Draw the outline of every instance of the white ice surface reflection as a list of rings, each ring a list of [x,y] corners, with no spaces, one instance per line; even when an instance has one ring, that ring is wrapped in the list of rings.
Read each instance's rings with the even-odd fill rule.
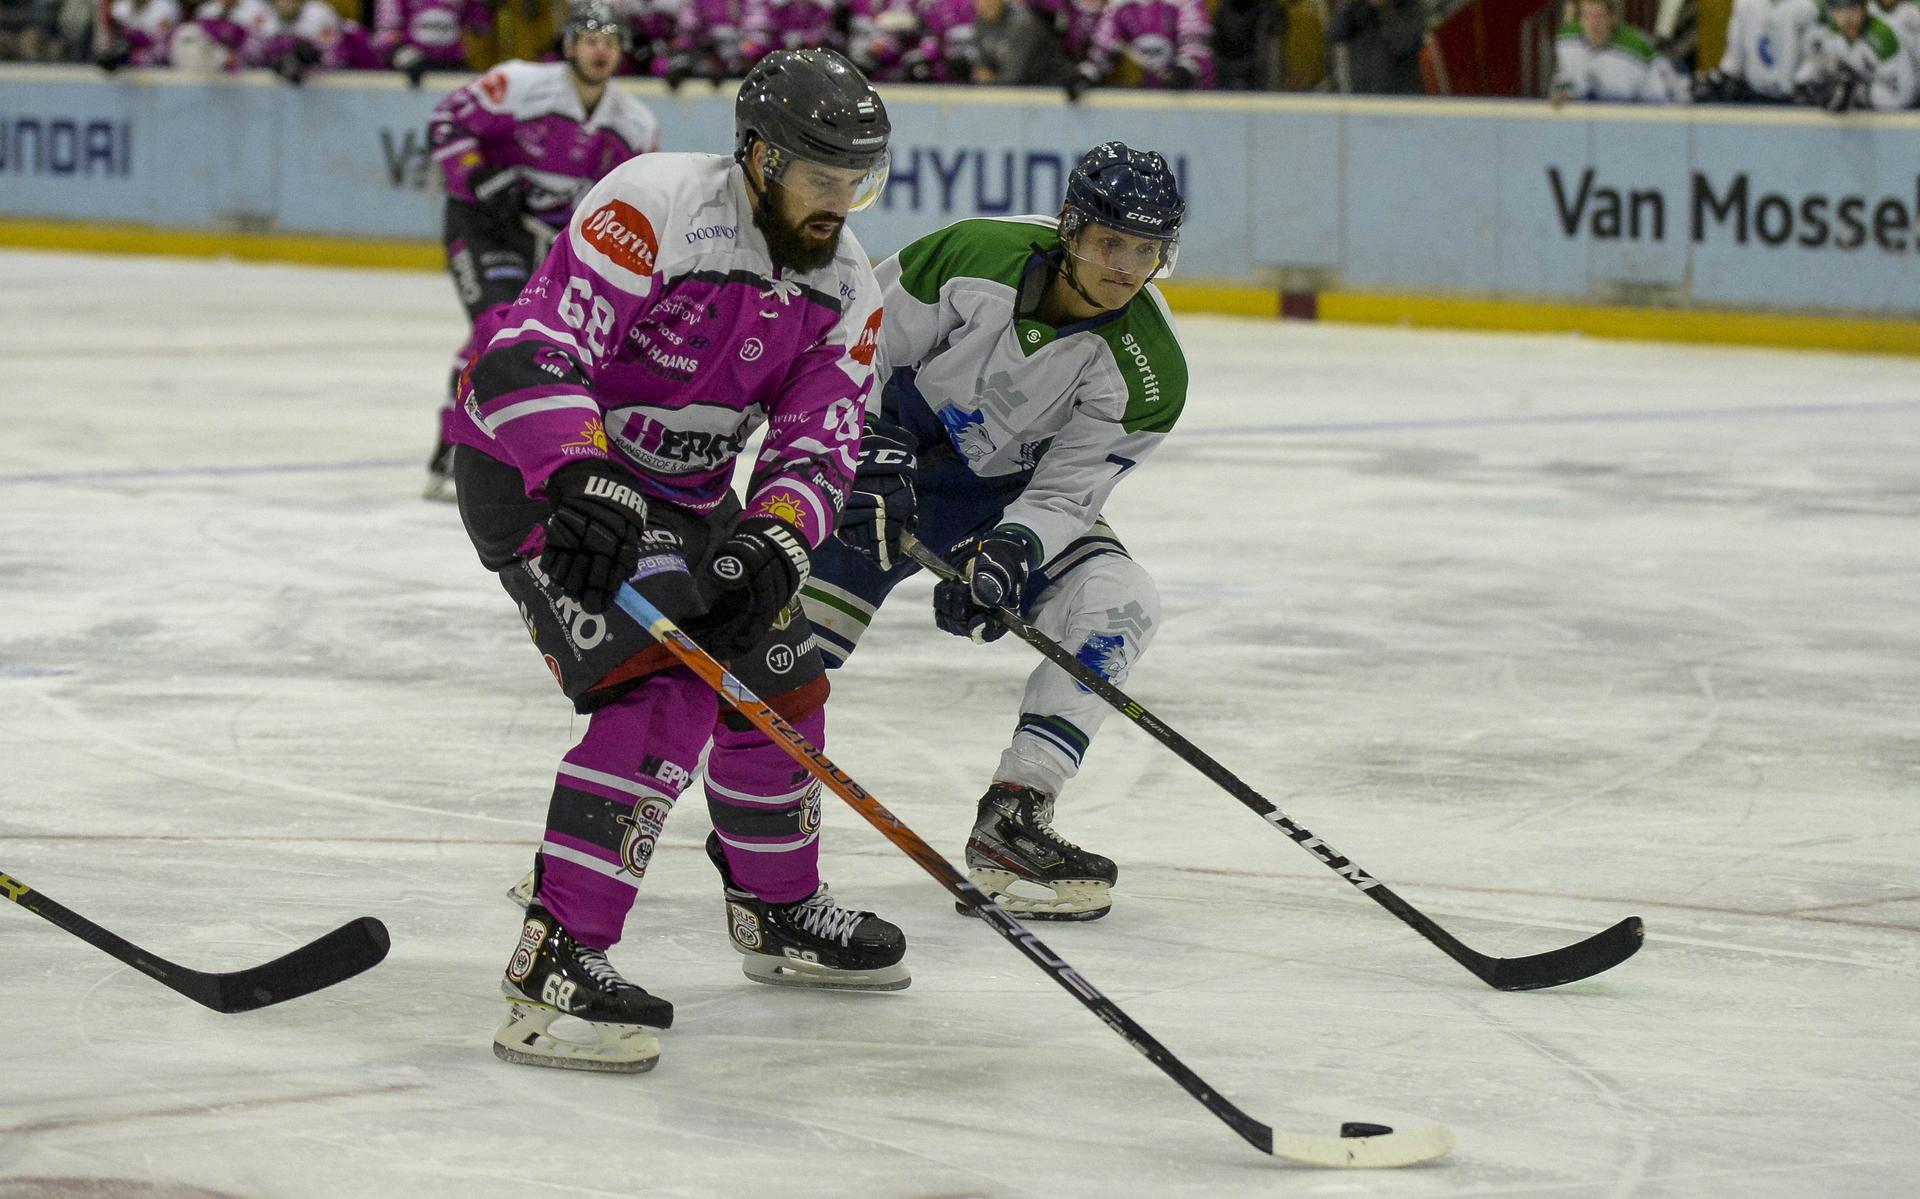
[[[1503,956],[1551,948],[1638,912],[1648,948],[1610,975],[1552,992],[1494,993],[1134,727],[1113,719],[1062,805],[1061,828],[1123,865],[1113,916],[1040,934],[1221,1092],[1268,1123],[1327,1133],[1342,1119],[1451,1124],[1459,1148],[1431,1167],[1368,1176],[1287,1168],[1262,1159],[840,805],[829,807],[827,869],[836,891],[908,928],[915,984],[897,995],[813,995],[749,984],[727,942],[698,799],[681,804],[614,961],[679,1007],[657,1072],[626,1078],[507,1067],[488,1053],[516,919],[500,893],[527,865],[556,760],[576,730],[502,592],[476,565],[452,508],[417,499],[432,414],[461,325],[447,282],[428,275],[3,254],[0,295],[0,867],[156,952],[206,970],[256,964],[363,912],[393,929],[389,962],[336,990],[243,1016],[208,1013],[23,911],[0,912],[0,1195],[439,1196],[1721,1196],[1911,1195],[1920,1172],[1920,485],[1920,372],[1910,360],[1188,319],[1195,389],[1171,443],[1121,488],[1109,515],[1166,592],[1164,632],[1127,687],[1165,721],[1475,947]],[[903,588],[835,689],[830,753],[919,832],[955,858],[1034,658],[1014,639],[980,649],[936,632],[920,582]]]

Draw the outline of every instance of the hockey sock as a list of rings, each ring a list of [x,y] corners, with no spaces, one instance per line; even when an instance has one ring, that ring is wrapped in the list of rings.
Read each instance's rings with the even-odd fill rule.
[[[818,887],[819,828],[821,816],[820,785],[778,746],[756,729],[738,730],[722,726],[716,732],[705,783],[710,814],[736,883],[769,903],[786,903],[808,898]],[[817,709],[790,722],[816,746],[824,744],[825,710]]]
[[[538,898],[577,941],[590,948],[605,949],[616,942],[671,806],[690,781],[718,708],[713,693],[697,680],[678,672],[655,676],[625,697],[595,712],[581,741],[565,755],[556,777],[541,854],[543,860]]]

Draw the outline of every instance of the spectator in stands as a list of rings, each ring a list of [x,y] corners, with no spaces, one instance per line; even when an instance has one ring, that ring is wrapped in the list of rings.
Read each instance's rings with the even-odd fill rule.
[[[1008,86],[1060,86],[1070,73],[1062,40],[1050,24],[1018,0],[974,0],[975,60],[971,69],[972,83]]]
[[[1795,101],[1840,114],[1854,109],[1897,110],[1913,104],[1917,86],[1913,61],[1891,26],[1867,14],[1866,0],[1827,0],[1827,18],[1811,30],[1796,74]]]
[[[1213,13],[1214,34],[1213,43],[1218,87],[1224,90],[1277,90],[1284,81],[1284,49],[1288,26],[1288,11],[1282,0],[1218,0]]]
[[[1620,0],[1576,0],[1576,19],[1561,27],[1555,42],[1555,70],[1549,98],[1556,109],[1569,100],[1661,103],[1687,98],[1687,85],[1676,68],[1656,51],[1646,33],[1620,19]]]
[[[1426,12],[1422,0],[1341,0],[1326,31],[1327,46],[1344,48],[1345,73],[1336,68],[1336,78],[1341,78],[1343,91],[1355,94],[1410,95],[1426,92],[1418,60],[1426,33]]]
[[[1195,86],[1213,86],[1212,25],[1204,0],[1108,0],[1094,31],[1089,49],[1065,87],[1069,100],[1076,100],[1089,88],[1102,83],[1184,91]]]

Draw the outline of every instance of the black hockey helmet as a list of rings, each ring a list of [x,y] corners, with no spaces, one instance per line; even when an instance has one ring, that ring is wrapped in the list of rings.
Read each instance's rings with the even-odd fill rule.
[[[622,51],[631,50],[631,29],[612,0],[573,0],[569,7],[563,30],[563,47],[570,48],[575,38],[584,33],[612,32],[618,35]]]
[[[1061,235],[1070,241],[1089,223],[1096,223],[1132,235],[1166,243],[1162,256],[1162,272],[1170,271],[1177,251],[1177,239],[1186,208],[1176,175],[1165,158],[1157,152],[1131,149],[1120,141],[1109,141],[1087,152],[1069,175],[1063,204]]]
[[[744,164],[755,139],[767,144],[769,151],[765,172],[767,182],[776,182],[792,159],[868,172],[856,209],[872,202],[886,178],[890,122],[884,104],[861,72],[843,56],[830,49],[777,50],[763,57],[747,74],[736,97],[736,159]]]

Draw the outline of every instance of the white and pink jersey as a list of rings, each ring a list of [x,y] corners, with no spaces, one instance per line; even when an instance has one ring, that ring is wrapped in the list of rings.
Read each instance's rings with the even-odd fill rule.
[[[747,483],[745,511],[785,519],[817,547],[832,532],[855,470],[863,416],[872,390],[882,316],[879,289],[864,250],[847,230],[831,263],[817,270],[791,271],[775,267],[752,217],[742,172],[730,156],[672,153],[646,155],[622,165],[592,190],[515,303],[488,320],[486,350],[463,378],[455,439],[517,467],[536,497],[554,470],[579,459],[608,459],[628,467],[644,494],[696,512],[711,512],[728,492],[733,465],[749,437],[765,424],[766,436]]]
[[[206,0],[194,10],[193,19],[174,32],[176,40],[184,34],[199,36],[231,53],[226,65],[230,69],[262,66],[268,63],[268,50],[274,39],[281,31],[282,23],[267,0]]]
[[[108,9],[114,32],[128,41],[132,48],[131,66],[157,66],[166,64],[169,41],[182,16],[182,9],[177,0],[115,0]]]
[[[649,109],[632,95],[610,84],[591,114],[585,113],[565,61],[535,63],[512,59],[448,95],[434,110],[427,131],[432,154],[444,171],[449,196],[470,202],[474,199],[468,180],[482,166],[516,169],[526,186],[528,211],[556,228],[566,222],[580,196],[624,160],[659,149],[658,126]]]

